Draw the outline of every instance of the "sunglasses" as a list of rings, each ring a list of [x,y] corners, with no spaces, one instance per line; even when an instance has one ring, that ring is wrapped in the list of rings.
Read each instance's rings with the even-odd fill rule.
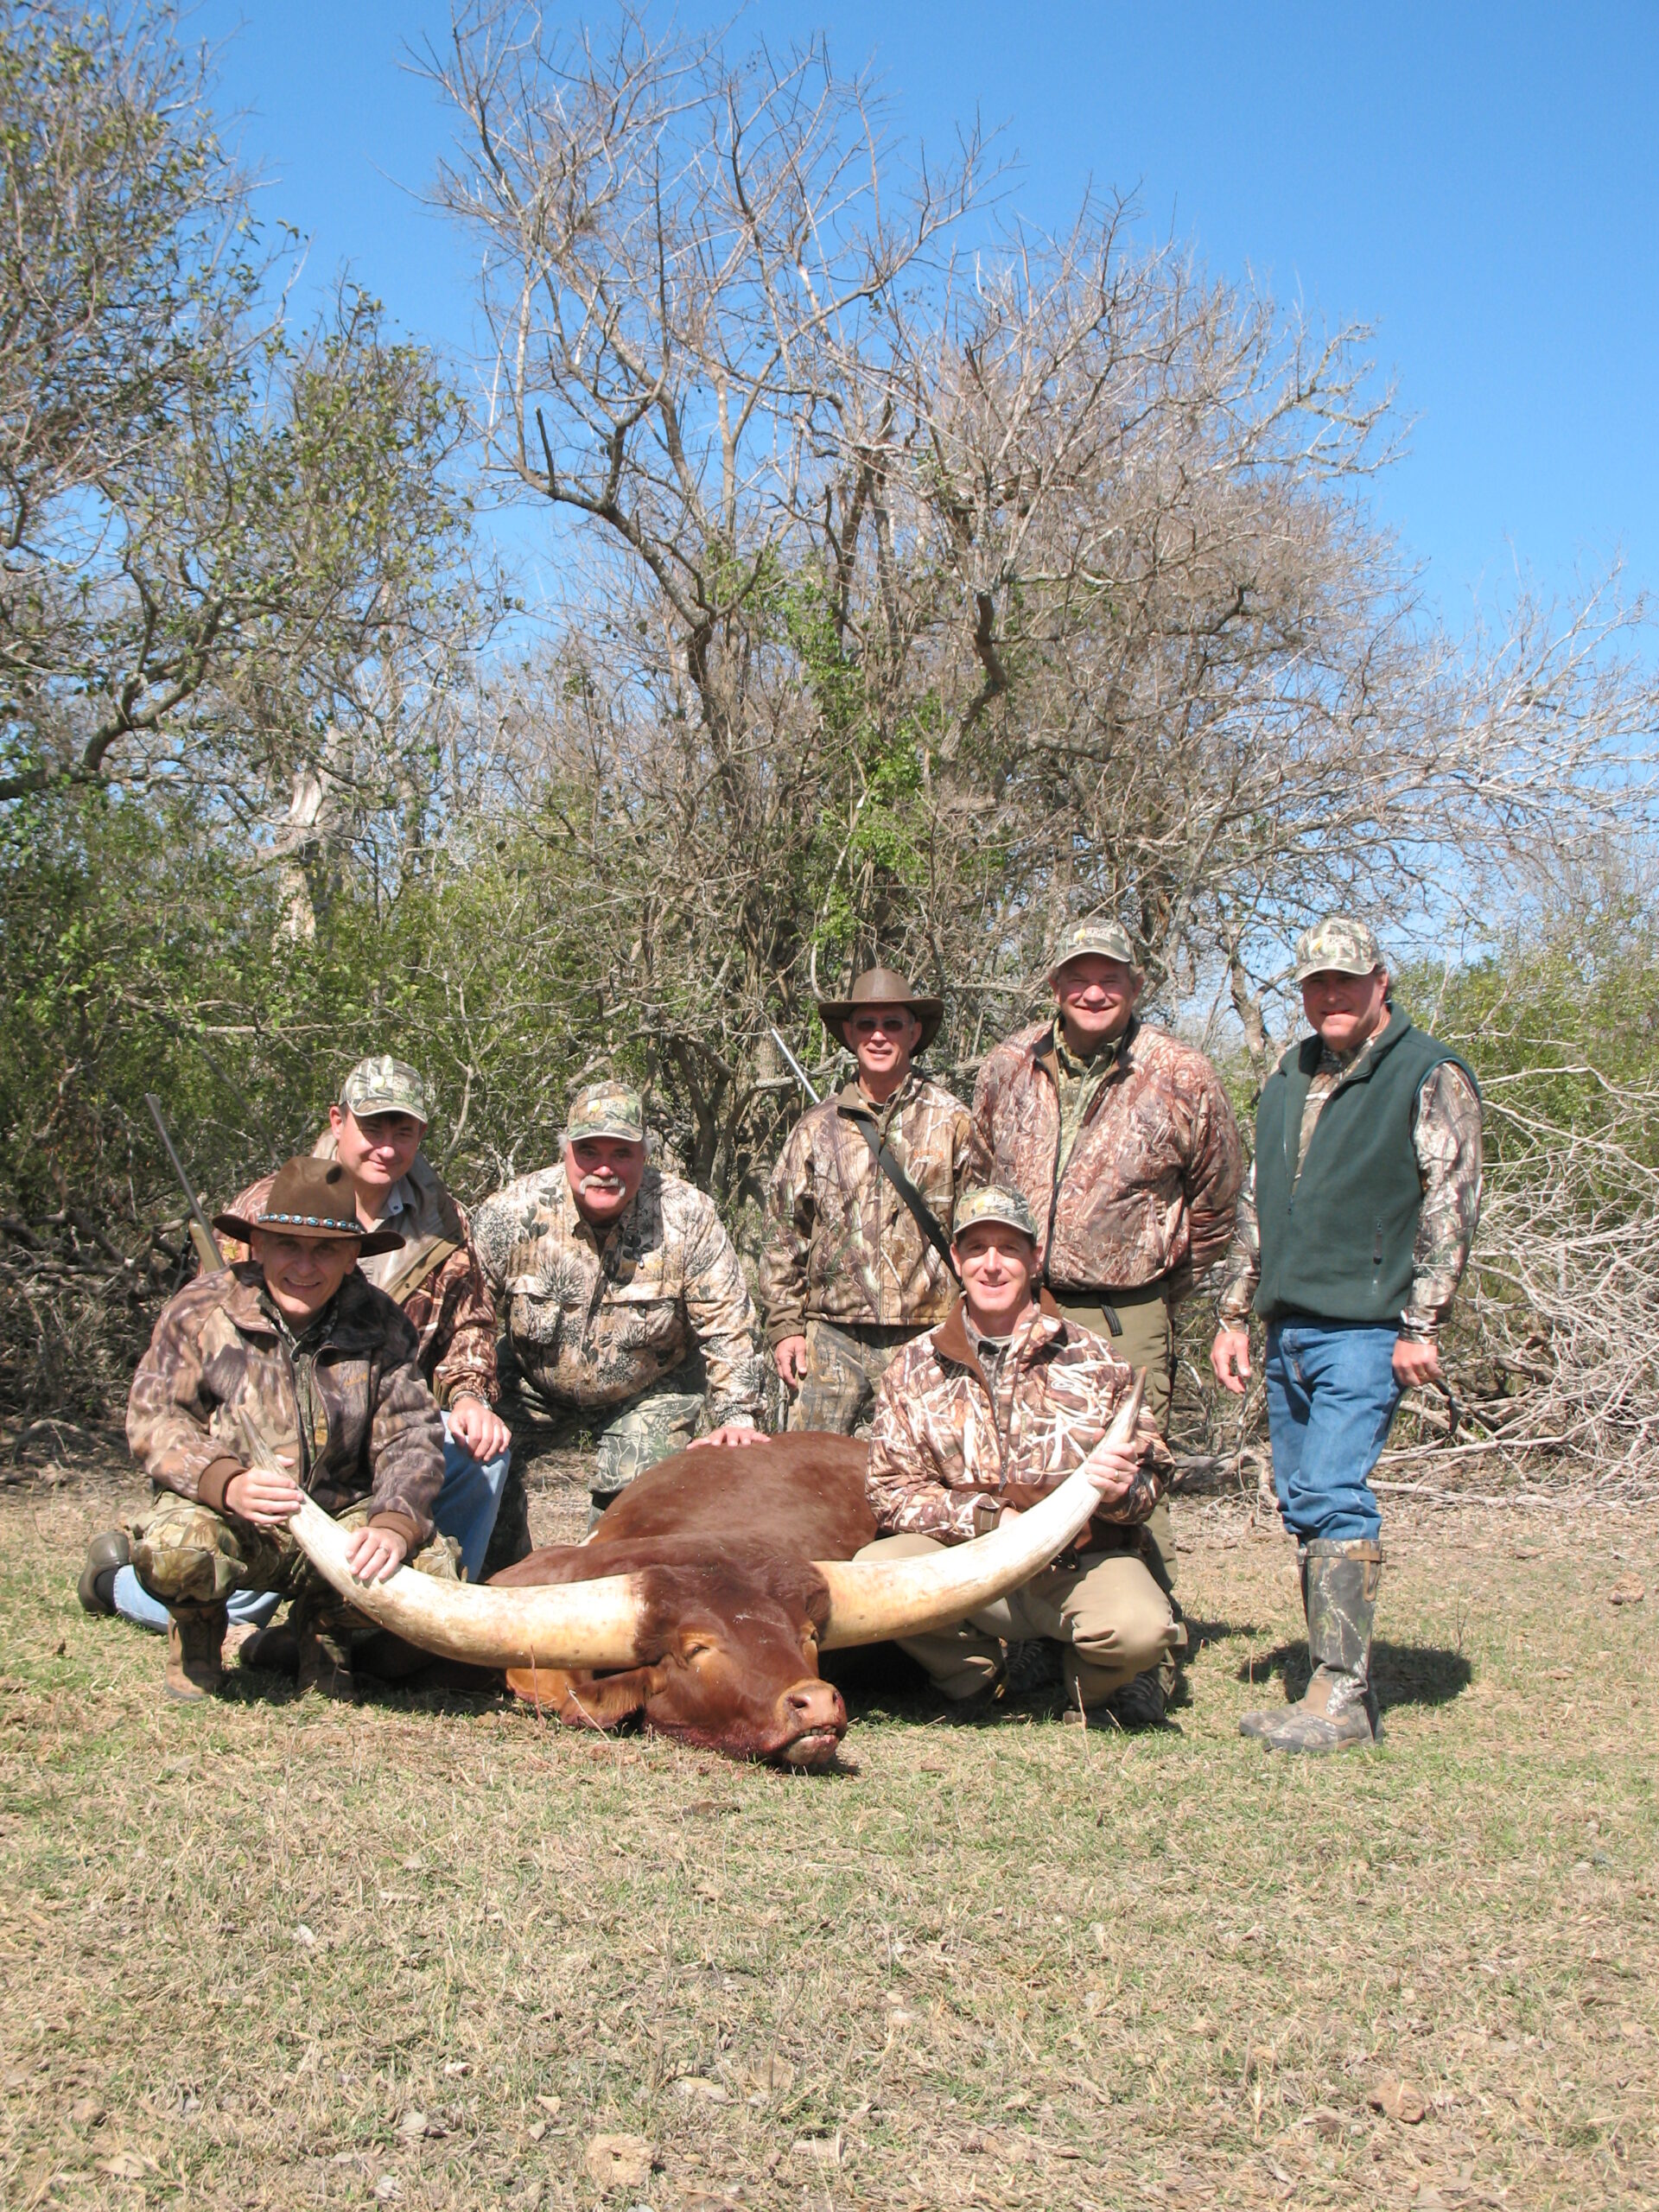
[[[850,1025],[856,1034],[868,1035],[880,1032],[902,1036],[910,1027],[911,1016],[903,1013],[881,1016],[856,1017]]]

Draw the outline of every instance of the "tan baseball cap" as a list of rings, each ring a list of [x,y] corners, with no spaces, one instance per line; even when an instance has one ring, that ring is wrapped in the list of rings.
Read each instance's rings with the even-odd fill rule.
[[[1315,973],[1329,971],[1357,976],[1367,976],[1385,965],[1375,933],[1366,923],[1351,916],[1335,914],[1324,918],[1301,934],[1296,944],[1294,979],[1299,984]]]

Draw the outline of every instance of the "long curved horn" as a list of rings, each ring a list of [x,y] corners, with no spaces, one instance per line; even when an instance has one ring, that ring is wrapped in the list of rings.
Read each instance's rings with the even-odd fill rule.
[[[365,1584],[355,1580],[346,1560],[346,1532],[308,1497],[289,1524],[302,1551],[331,1586],[361,1614],[424,1650],[479,1666],[495,1668],[620,1669],[638,1664],[644,1594],[637,1577],[618,1574],[563,1586],[500,1588],[447,1582],[404,1567],[383,1583]]]
[[[1050,1495],[988,1535],[925,1557],[900,1560],[816,1563],[830,1588],[831,1611],[821,1643],[826,1650],[926,1632],[953,1624],[1030,1580],[1080,1534],[1101,1504],[1085,1461]],[[1137,1371],[1133,1389],[1104,1437],[1101,1448],[1127,1444],[1133,1436],[1144,1396],[1145,1371]]]

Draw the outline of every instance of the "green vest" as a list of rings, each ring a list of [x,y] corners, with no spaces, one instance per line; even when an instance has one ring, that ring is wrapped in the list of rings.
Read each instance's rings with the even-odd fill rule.
[[[1315,1035],[1285,1056],[1262,1092],[1256,1116],[1255,1193],[1262,1264],[1255,1310],[1268,1319],[1292,1309],[1325,1319],[1386,1325],[1396,1322],[1408,1296],[1423,1194],[1413,1137],[1415,1100],[1431,1070],[1450,1059],[1475,1080],[1461,1059],[1395,1010],[1383,1037],[1356,1073],[1342,1080],[1323,1105],[1299,1180],[1295,1169],[1303,1111],[1322,1048]]]

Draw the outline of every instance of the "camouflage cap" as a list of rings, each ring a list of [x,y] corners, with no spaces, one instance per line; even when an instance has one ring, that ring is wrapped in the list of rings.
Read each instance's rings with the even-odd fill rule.
[[[422,1075],[414,1068],[388,1055],[371,1055],[360,1060],[346,1075],[341,1088],[339,1102],[358,1118],[385,1113],[404,1113],[426,1122],[431,1119],[427,1091]]]
[[[957,1203],[954,1217],[954,1236],[959,1237],[964,1230],[982,1222],[997,1222],[1014,1228],[1036,1244],[1038,1234],[1028,1204],[1023,1195],[1005,1186],[991,1185],[973,1190]]]
[[[643,1144],[647,1133],[641,1095],[632,1087],[611,1080],[594,1083],[579,1090],[572,1099],[563,1139],[570,1142],[601,1136]]]
[[[1107,916],[1082,921],[1071,925],[1063,935],[1054,950],[1047,971],[1047,978],[1052,983],[1062,968],[1076,958],[1092,954],[1118,962],[1139,973],[1141,965],[1127,929],[1119,922]]]
[[[1300,935],[1296,944],[1294,979],[1299,984],[1314,974],[1326,970],[1358,976],[1369,976],[1385,964],[1376,936],[1367,923],[1350,916],[1336,914],[1325,917]]]

